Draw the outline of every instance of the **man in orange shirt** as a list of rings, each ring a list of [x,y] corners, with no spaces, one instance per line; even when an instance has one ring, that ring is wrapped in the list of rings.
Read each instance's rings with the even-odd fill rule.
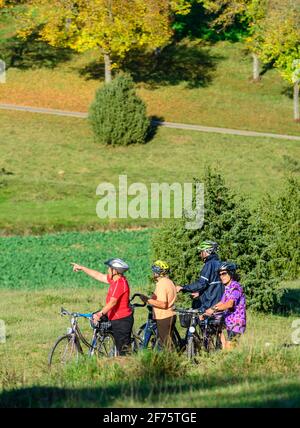
[[[171,346],[171,339],[176,320],[176,314],[174,311],[174,305],[177,295],[175,286],[173,282],[169,277],[169,273],[170,269],[168,264],[158,259],[152,266],[152,270],[156,287],[153,295],[149,298],[143,295],[141,296],[142,300],[153,307],[154,319],[156,320],[158,333],[160,343],[163,347],[167,346]]]

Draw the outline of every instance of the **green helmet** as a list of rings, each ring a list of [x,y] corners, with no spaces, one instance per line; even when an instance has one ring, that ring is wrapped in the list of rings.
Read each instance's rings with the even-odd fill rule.
[[[200,251],[205,251],[209,254],[215,253],[218,249],[218,245],[216,242],[208,240],[204,240],[206,241],[202,241],[198,247],[196,248]]]

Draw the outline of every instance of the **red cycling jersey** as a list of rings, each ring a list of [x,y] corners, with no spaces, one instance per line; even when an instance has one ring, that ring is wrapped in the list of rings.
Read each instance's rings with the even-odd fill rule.
[[[117,303],[107,314],[109,320],[114,320],[124,318],[129,316],[133,312],[129,306],[129,302],[130,290],[126,277],[121,277],[115,281],[107,275],[107,280],[110,285],[106,299],[106,305],[112,297],[117,299]]]

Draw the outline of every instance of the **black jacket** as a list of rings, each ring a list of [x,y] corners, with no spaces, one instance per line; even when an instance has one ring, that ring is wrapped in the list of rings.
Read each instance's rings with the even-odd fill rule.
[[[220,301],[223,295],[224,291],[224,286],[221,282],[218,273],[218,269],[221,263],[217,254],[212,254],[206,258],[204,265],[200,273],[199,279],[192,283],[183,287],[182,292],[199,292],[200,294],[199,298],[193,299],[193,303],[192,306],[194,309],[198,308],[203,311],[209,308],[214,305]]]

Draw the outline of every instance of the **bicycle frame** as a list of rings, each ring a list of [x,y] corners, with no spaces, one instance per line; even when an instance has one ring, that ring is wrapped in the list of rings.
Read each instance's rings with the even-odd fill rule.
[[[215,326],[215,331],[212,336],[212,334],[210,334],[209,330],[211,326],[210,323],[211,320],[214,319],[214,315],[210,315],[212,316],[206,316],[202,322],[200,324],[200,329],[203,337],[203,341],[204,347],[207,351],[208,348],[209,340],[214,334],[218,339],[218,335],[221,335],[223,327],[222,320],[221,320],[220,324]],[[220,337],[219,336],[219,341],[221,341]]]
[[[97,339],[97,331],[95,328],[93,334],[92,341],[90,344],[85,337],[83,335],[79,327],[78,322],[78,318],[83,318],[87,319],[91,321],[93,314],[91,313],[86,314],[76,313],[71,313],[62,308],[61,310],[61,314],[62,316],[66,315],[70,316],[70,321],[71,327],[68,328],[67,333],[70,335],[74,337],[74,341],[75,341],[77,337],[77,344],[80,352],[83,353],[81,345],[82,342],[89,350],[89,355],[93,355]]]
[[[147,306],[148,312],[148,316],[144,330],[145,331],[144,336],[143,344],[143,348],[147,348],[149,344],[150,340],[153,334],[156,338],[158,335],[158,333],[156,320],[153,319],[153,315],[152,308],[151,306]]]
[[[148,346],[152,336],[154,336],[157,340],[158,336],[158,333],[157,324],[155,319],[153,319],[153,311],[151,306],[150,305],[147,307],[148,311],[148,316],[144,329],[144,338],[142,346],[143,349],[146,349]],[[174,344],[177,348],[182,349],[185,345],[185,340],[181,338],[181,337],[176,327],[177,326],[174,326],[172,339]]]
[[[200,313],[197,309],[181,309],[179,308],[174,310],[180,314],[192,314],[189,326],[187,327],[186,328],[185,338],[183,340],[186,346],[191,337],[196,337],[200,341],[200,337],[197,332],[196,327],[198,324],[198,320]]]

